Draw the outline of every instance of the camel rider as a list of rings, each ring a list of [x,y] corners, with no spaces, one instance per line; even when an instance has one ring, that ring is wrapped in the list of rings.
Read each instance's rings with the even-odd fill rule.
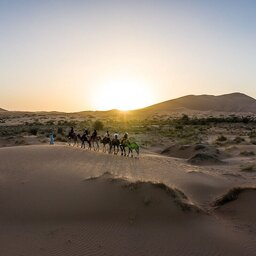
[[[128,133],[126,132],[123,137],[122,141],[124,142],[128,140]]]
[[[94,138],[98,137],[97,136],[97,132],[95,128],[94,130],[91,137]]]
[[[88,130],[89,129],[85,128],[81,138],[84,140],[88,139]]]
[[[85,128],[84,133],[84,135],[87,135],[85,136],[89,135],[89,132],[87,128]]]
[[[68,137],[72,137],[72,136],[74,133],[74,128],[72,126],[71,129],[69,133]]]
[[[110,135],[108,130],[107,132],[106,132],[104,137],[106,138],[110,138]]]
[[[114,139],[116,139],[117,140],[119,135],[116,131],[114,134]]]

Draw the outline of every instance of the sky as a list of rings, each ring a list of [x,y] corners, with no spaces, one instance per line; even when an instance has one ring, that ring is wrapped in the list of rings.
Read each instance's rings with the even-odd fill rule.
[[[49,111],[53,110],[70,112],[88,110],[103,110],[115,108],[124,109],[132,109],[191,94],[210,94],[217,95],[235,92],[241,92],[256,98],[256,0],[217,0],[213,1],[185,0],[122,0],[117,1],[105,0],[69,0],[46,0],[42,1],[32,0],[0,0],[0,107],[10,110]]]

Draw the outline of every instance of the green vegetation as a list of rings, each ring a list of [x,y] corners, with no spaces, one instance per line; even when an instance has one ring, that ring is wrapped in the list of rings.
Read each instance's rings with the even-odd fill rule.
[[[38,131],[38,128],[34,127],[30,128],[29,132],[33,135],[37,135]]]
[[[245,141],[245,139],[238,136],[233,140],[233,141],[238,144],[240,144],[240,143]]]
[[[244,151],[240,152],[241,157],[242,156],[247,156],[245,157],[249,156],[253,156],[256,154],[252,151]]]
[[[103,130],[104,126],[103,122],[99,120],[96,120],[93,125],[93,129],[99,130]]]
[[[225,136],[222,135],[218,136],[219,137],[215,140],[218,142],[222,142],[227,141],[227,138]]]
[[[57,134],[63,135],[63,127],[58,127],[57,130]]]
[[[22,135],[32,135],[48,137],[51,130],[53,130],[57,141],[66,141],[66,137],[71,127],[73,127],[77,133],[82,133],[86,127],[91,131],[95,129],[101,133],[107,129],[112,133],[117,132],[122,135],[126,132],[137,142],[141,145],[147,147],[160,145],[167,141],[182,144],[201,143],[207,140],[211,135],[222,134],[217,138],[216,143],[223,146],[227,143],[234,143],[238,144],[247,141],[256,144],[256,118],[251,116],[241,117],[232,115],[215,117],[211,116],[206,117],[196,116],[189,116],[185,114],[179,116],[159,115],[140,117],[140,118],[135,115],[125,115],[118,112],[111,115],[91,112],[93,114],[83,113],[65,114],[60,115],[47,113],[45,114],[27,113],[19,114],[11,114],[1,117],[0,130],[0,136],[4,137]],[[236,139],[230,140],[223,135],[229,134]]]
[[[248,164],[244,166],[241,166],[241,171],[246,172],[255,172],[256,170],[256,165],[254,164]]]

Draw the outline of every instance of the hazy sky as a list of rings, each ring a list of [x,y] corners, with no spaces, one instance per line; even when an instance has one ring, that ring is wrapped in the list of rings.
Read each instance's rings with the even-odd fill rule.
[[[0,107],[12,110],[51,110],[74,111],[90,109],[118,108],[125,100],[128,106],[137,107],[154,103],[189,94],[221,94],[239,91],[256,98],[256,0],[250,0],[201,0],[176,1],[124,0],[115,1],[101,0],[82,1],[74,0],[67,1],[51,0],[0,0]]]

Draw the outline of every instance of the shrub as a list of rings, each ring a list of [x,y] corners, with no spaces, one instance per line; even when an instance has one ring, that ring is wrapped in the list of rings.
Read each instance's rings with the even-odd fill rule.
[[[68,141],[66,137],[59,134],[56,136],[56,141],[63,142],[67,142]]]
[[[62,127],[58,127],[57,132],[57,133],[62,135],[63,133],[63,128]]]
[[[29,132],[33,135],[37,135],[38,130],[39,129],[34,127],[30,129]]]
[[[241,154],[239,155],[244,156],[253,156],[256,154],[252,151],[243,151],[239,153]]]
[[[182,119],[180,119],[183,124],[188,124],[190,120],[188,116],[189,115],[183,114],[181,118]]]
[[[249,165],[241,166],[241,171],[246,172],[255,172],[256,171],[256,167],[255,164],[247,164]]]
[[[45,124],[48,125],[54,125],[54,120],[48,120],[48,122],[47,120]]]
[[[249,134],[249,136],[251,139],[256,138],[256,131],[251,131]]]
[[[256,145],[256,140],[255,139],[251,139],[251,144]]]
[[[245,139],[238,136],[233,140],[233,141],[238,144],[245,141]]]
[[[175,128],[177,130],[182,130],[183,129],[183,125],[176,125]]]
[[[215,140],[219,142],[227,141],[227,138],[225,136],[222,135],[218,136],[219,137]]]
[[[25,140],[16,140],[15,143],[15,145],[26,145],[26,144]]]
[[[99,120],[96,120],[93,125],[93,128],[97,130],[103,130],[104,126],[103,122]]]

